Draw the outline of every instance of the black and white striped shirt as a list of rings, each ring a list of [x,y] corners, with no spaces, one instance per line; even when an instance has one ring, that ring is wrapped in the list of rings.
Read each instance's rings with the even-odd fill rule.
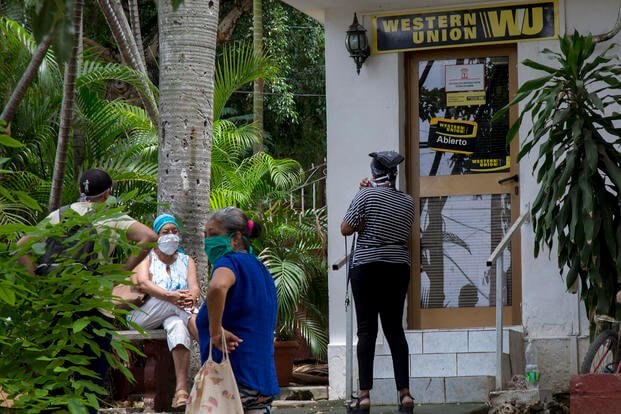
[[[414,218],[414,201],[411,196],[395,189],[386,187],[365,187],[358,192],[352,201],[343,220],[354,229],[358,230],[358,236],[352,264],[356,266],[372,262],[405,263],[409,265],[411,261],[409,251],[408,242]]]

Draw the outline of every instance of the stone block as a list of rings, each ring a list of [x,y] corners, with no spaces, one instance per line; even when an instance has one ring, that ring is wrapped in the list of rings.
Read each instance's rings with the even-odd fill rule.
[[[509,342],[511,370],[511,377],[514,375],[524,375],[525,370],[524,351],[524,336],[523,332],[518,331],[514,330],[509,330]]]
[[[496,354],[491,352],[484,353],[466,353],[457,355],[457,376],[469,376],[490,375],[495,376],[496,372]]]
[[[486,330],[470,330],[468,333],[468,352],[496,352],[496,331],[494,330],[484,329]],[[511,350],[509,340],[509,330],[503,330],[503,353],[507,353]]]
[[[373,388],[371,391],[371,400],[373,405],[396,405],[398,401],[397,398],[397,393],[396,386],[394,378],[384,378],[382,379],[374,379],[373,384]]]
[[[406,338],[408,345],[410,354],[421,354],[423,351],[423,332],[405,332]]]
[[[457,376],[457,354],[450,354],[430,354],[410,355],[410,377],[438,377]]]
[[[328,389],[329,399],[344,399],[346,392],[346,347],[343,345],[328,345],[328,352],[329,376],[329,385]],[[353,363],[354,367],[353,380],[354,387],[357,387],[358,380],[356,352],[356,348],[354,345],[353,354]]]
[[[488,376],[473,376],[469,377],[453,377],[445,378],[445,383],[446,403],[484,402],[488,400],[489,392],[494,389],[494,377]]]
[[[376,355],[374,359],[374,368],[373,370],[374,378],[394,378],[394,374],[392,362],[392,357],[389,355]]]
[[[468,331],[441,331],[423,332],[423,353],[428,354],[467,352],[468,350]]]
[[[549,389],[555,392],[567,391],[567,385],[576,369],[571,367],[570,344],[570,338],[556,338],[546,339],[535,339],[534,343],[536,347],[539,367],[541,373],[539,387]]]
[[[410,378],[410,391],[415,400],[416,403],[429,404],[440,404],[445,402],[445,385],[444,378],[434,378],[428,377],[426,378]]]
[[[466,353],[457,355],[457,376],[496,376],[496,353]],[[503,354],[502,362],[503,364],[503,375],[505,383],[511,379],[511,365],[509,355]]]

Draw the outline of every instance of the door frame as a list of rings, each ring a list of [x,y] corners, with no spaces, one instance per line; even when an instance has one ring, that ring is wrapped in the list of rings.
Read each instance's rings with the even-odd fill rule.
[[[404,53],[406,100],[405,104],[406,116],[405,135],[407,190],[415,199],[415,225],[413,226],[410,246],[412,262],[411,271],[411,280],[408,295],[408,307],[407,324],[409,329],[491,327],[495,325],[495,307],[451,308],[420,309],[420,198],[422,192],[424,197],[433,196],[434,192],[427,188],[421,192],[419,162],[419,120],[418,61],[497,56],[509,56],[509,102],[516,96],[518,86],[517,61],[517,47],[515,43],[491,46],[451,48]],[[522,298],[521,275],[521,245],[520,236],[517,232],[513,237],[511,245],[512,265],[512,305],[503,307],[503,323],[509,325],[521,325],[521,304]],[[519,183],[513,185],[515,191],[505,185],[495,184],[484,187],[485,193],[511,193],[511,222],[515,222],[520,214]],[[519,136],[516,134],[510,145],[511,166],[507,173],[494,173],[494,179],[508,178],[519,173],[517,158],[519,150]],[[514,104],[509,110],[509,126],[514,123],[518,115],[518,107]],[[452,176],[457,185],[462,180],[474,179],[473,176]],[[442,186],[433,186],[436,191]],[[450,195],[459,195],[458,191]],[[488,258],[481,257],[482,262]]]

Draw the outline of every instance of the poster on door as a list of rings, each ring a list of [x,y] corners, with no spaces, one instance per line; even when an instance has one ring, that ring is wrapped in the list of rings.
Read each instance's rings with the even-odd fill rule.
[[[445,92],[481,91],[485,89],[484,75],[484,64],[460,64],[456,65],[445,65]]]
[[[464,154],[471,154],[474,152],[478,128],[477,122],[471,121],[442,118],[432,118],[430,123],[428,143],[430,148],[436,151],[457,153]]]

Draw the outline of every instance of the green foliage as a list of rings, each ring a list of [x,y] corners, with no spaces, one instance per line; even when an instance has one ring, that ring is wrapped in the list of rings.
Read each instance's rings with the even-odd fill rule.
[[[552,67],[526,59],[523,64],[542,73],[542,77],[523,83],[511,105],[526,101],[518,120],[509,130],[509,138],[516,134],[524,116],[529,115],[534,121],[520,152],[520,159],[536,149],[538,156],[533,168],[540,190],[531,208],[535,232],[535,256],[545,244],[550,249],[556,239],[558,265],[562,274],[567,269],[565,279],[568,290],[575,292],[581,286],[581,295],[590,318],[596,313],[621,318],[621,308],[616,304],[615,297],[621,283],[621,215],[619,209],[621,194],[621,156],[617,148],[620,143],[621,129],[613,124],[621,118],[621,114],[611,111],[611,107],[621,103],[621,70],[617,59],[607,55],[609,48],[595,55],[596,44],[591,37],[576,33],[560,38],[560,53],[544,50],[544,54],[556,61]]]
[[[157,182],[157,131],[143,109],[120,100],[107,100],[109,81],[119,81],[130,85],[147,97],[146,87],[157,100],[157,90],[144,75],[124,65],[94,61],[85,56],[80,67],[76,83],[76,96],[72,146],[74,150],[69,154],[68,167],[63,193],[63,203],[74,201],[78,198],[77,180],[82,171],[94,167],[105,168],[117,183],[117,191],[138,190],[142,202],[133,204],[130,214],[139,218],[154,213],[156,208],[155,197]],[[48,51],[45,61],[39,70],[38,77],[28,90],[11,125],[12,137],[23,145],[18,149],[6,151],[7,161],[3,177],[5,188],[21,190],[41,204],[46,206],[49,195],[49,183],[52,175],[58,128],[58,117],[62,100],[62,76],[53,51]],[[25,28],[4,16],[0,22],[0,107],[7,100],[29,61],[32,52],[36,47],[35,41]],[[32,224],[42,217],[35,212],[25,217]],[[81,154],[75,148],[82,148]]]
[[[277,157],[289,157],[297,160],[307,169],[312,163],[321,164],[326,156],[325,69],[324,53],[325,39],[323,26],[312,18],[279,0],[263,0],[264,34],[264,47],[274,61],[278,71],[277,76],[273,76],[265,82],[264,112],[265,146],[270,153]],[[252,93],[248,94],[236,94],[228,105],[234,116],[252,115]],[[250,12],[240,19],[235,29],[234,40],[252,40],[252,16]],[[253,90],[250,86],[244,90]]]
[[[73,7],[74,3],[73,0],[33,0],[28,8],[29,20],[32,26],[32,31],[37,43],[41,43],[44,37],[48,35],[52,37],[52,43],[61,64],[67,62],[71,57],[74,32],[72,23]]]
[[[89,369],[90,355],[105,355],[111,366],[119,369],[131,379],[131,374],[122,364],[128,361],[128,350],[140,352],[114,333],[115,326],[97,310],[105,310],[123,324],[127,311],[116,310],[111,303],[112,287],[130,275],[120,265],[112,264],[112,243],[116,244],[116,249],[128,252],[137,249],[127,241],[125,235],[103,227],[94,246],[101,263],[95,274],[72,260],[65,260],[47,276],[30,275],[16,259],[26,254],[40,255],[45,251],[45,238],[56,236],[75,243],[73,247],[68,247],[68,252],[77,252],[84,242],[92,238],[90,223],[113,220],[123,213],[109,205],[100,204],[95,211],[84,216],[68,211],[60,225],[52,225],[46,220],[36,226],[10,224],[0,226],[0,238],[11,241],[18,233],[28,233],[29,239],[19,246],[13,242],[0,244],[0,359],[0,388],[14,402],[13,409],[21,413],[36,413],[51,409],[56,412],[85,413],[87,407],[99,407],[99,400],[109,392],[93,382],[94,372]],[[98,339],[111,336],[116,356],[100,347]],[[66,234],[76,226],[79,230],[67,240]]]
[[[254,54],[252,44],[248,43],[241,43],[236,45],[224,47],[222,52],[218,59],[215,76],[214,95],[214,108],[213,113],[214,119],[220,119],[222,110],[232,94],[243,86],[252,82],[258,78],[265,78],[270,79],[274,77],[276,72],[275,63],[271,57],[267,54],[258,56]]]
[[[316,358],[324,360],[327,354],[328,290],[326,244],[327,240],[327,212],[325,208],[298,213],[292,210],[283,202],[275,202],[269,210],[263,212],[267,233],[264,237],[259,256],[273,275],[278,297],[278,316],[277,339],[284,340],[293,338],[297,332],[307,342]]]

